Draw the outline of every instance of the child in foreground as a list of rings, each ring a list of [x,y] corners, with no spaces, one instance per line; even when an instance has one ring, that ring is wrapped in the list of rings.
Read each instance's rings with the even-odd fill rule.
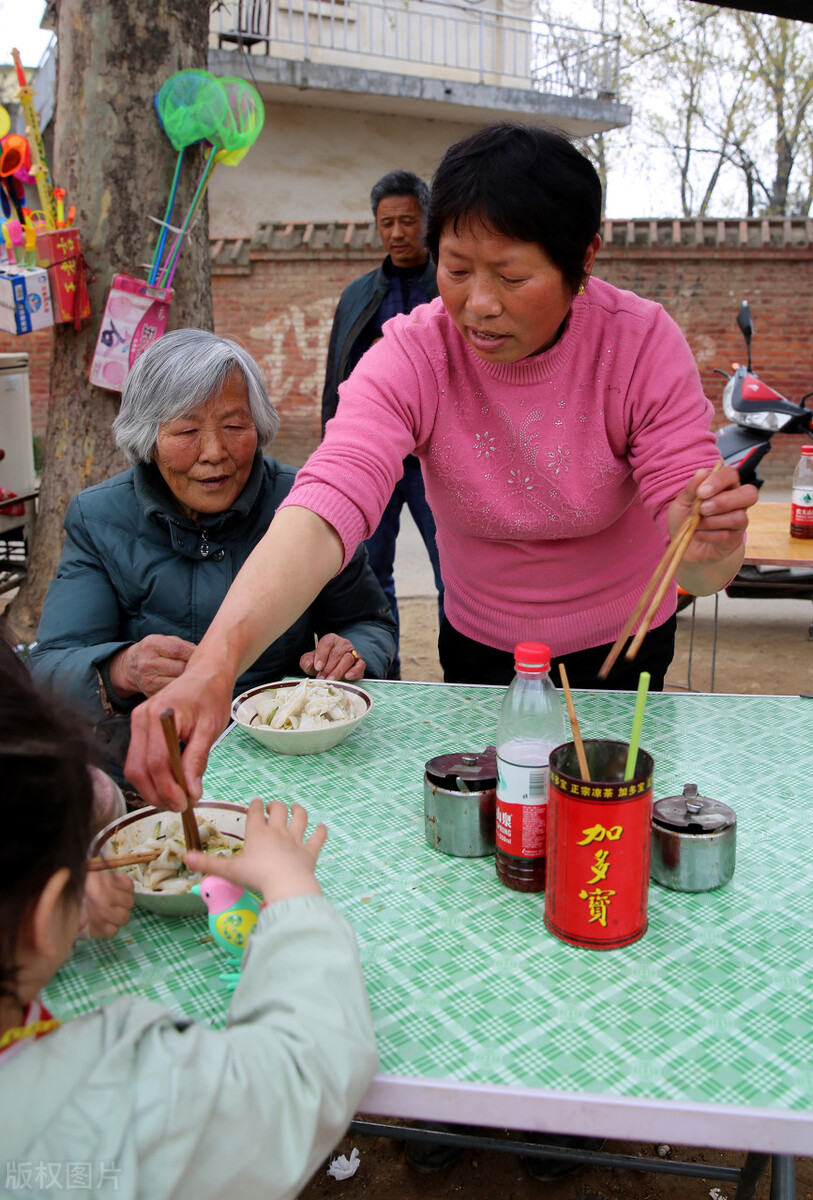
[[[68,1168],[93,1167],[78,1195],[160,1198],[292,1198],[342,1136],[376,1069],[375,1040],[354,935],[323,897],[313,871],[327,833],[322,825],[305,841],[306,812],[294,804],[290,821],[284,803],[253,801],[247,815],[244,851],[231,859],[189,854],[189,865],[261,893],[264,901],[223,1030],[213,1032],[136,996],[126,996],[60,1026],[37,997],[71,953],[79,925],[93,797],[86,738],[73,719],[40,694],[9,648],[0,643],[0,764],[5,784],[0,802],[4,834],[0,849],[0,1195],[66,1190]]]

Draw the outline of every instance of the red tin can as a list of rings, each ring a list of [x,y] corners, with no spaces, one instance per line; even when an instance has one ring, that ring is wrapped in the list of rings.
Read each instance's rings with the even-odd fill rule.
[[[570,944],[597,949],[607,949],[629,945],[646,932],[650,864],[654,761],[647,752],[639,750],[633,779],[624,781],[628,744],[597,739],[584,742],[590,777],[589,781],[582,780],[574,743],[559,745],[550,755],[547,860],[544,921],[550,932]]]

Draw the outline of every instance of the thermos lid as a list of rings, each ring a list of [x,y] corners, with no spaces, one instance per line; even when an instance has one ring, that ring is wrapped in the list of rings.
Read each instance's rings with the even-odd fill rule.
[[[667,797],[656,802],[653,807],[653,821],[660,826],[688,834],[709,834],[736,825],[736,815],[733,809],[723,803],[698,794],[698,786],[694,783],[686,783],[682,795]]]
[[[446,790],[468,792],[487,790],[495,786],[497,774],[496,747],[490,746],[481,752],[458,752],[441,755],[429,760],[425,766],[426,774],[432,783]]]

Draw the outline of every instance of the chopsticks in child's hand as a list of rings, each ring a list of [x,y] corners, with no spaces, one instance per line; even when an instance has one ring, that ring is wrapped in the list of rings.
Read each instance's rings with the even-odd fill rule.
[[[158,848],[153,850],[105,857],[99,856],[88,859],[86,865],[88,871],[100,871],[135,865],[152,861],[158,857],[162,851]]]
[[[185,791],[187,804],[181,814],[185,841],[187,850],[202,850],[202,846],[198,827],[193,810],[194,806],[187,790],[182,766],[180,748],[174,718],[174,710],[169,708],[161,716],[161,722],[174,776],[177,783]]]
[[[625,655],[627,660],[634,659],[669,586],[686,552],[701,518],[700,509],[702,502],[699,497],[695,497],[690,512],[684,520],[661,558],[636,606],[598,672],[599,678],[605,679],[619,656],[624,645],[644,609],[648,605],[640,626]],[[714,474],[722,464],[722,460],[718,460],[708,477]]]
[[[582,780],[589,781],[590,777],[587,761],[574,704],[564,663],[559,663],[559,673],[566,702],[574,742]]]

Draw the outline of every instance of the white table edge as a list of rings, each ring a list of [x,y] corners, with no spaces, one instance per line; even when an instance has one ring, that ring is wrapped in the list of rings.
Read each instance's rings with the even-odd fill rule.
[[[395,1118],[440,1121],[533,1131],[596,1135],[618,1139],[778,1154],[809,1155],[813,1152],[813,1112],[575,1093],[377,1074],[357,1109],[361,1114]]]

